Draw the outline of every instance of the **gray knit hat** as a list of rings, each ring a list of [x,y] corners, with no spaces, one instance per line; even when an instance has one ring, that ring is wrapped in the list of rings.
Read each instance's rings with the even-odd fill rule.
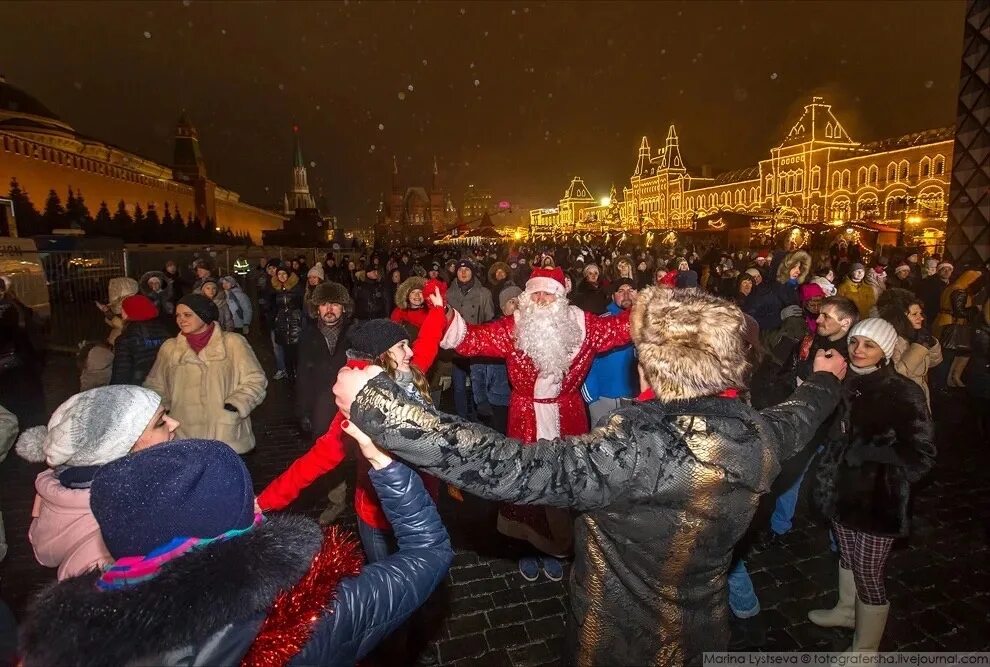
[[[883,352],[886,359],[890,360],[895,348],[897,340],[897,333],[893,326],[885,320],[878,318],[869,318],[858,321],[848,332],[848,338],[856,337],[867,338],[877,344]]]
[[[522,293],[522,289],[515,285],[510,285],[502,289],[498,297],[501,311],[504,313],[505,307],[509,300],[516,298]]]
[[[148,425],[161,403],[161,397],[153,391],[136,385],[112,385],[93,389],[73,395],[56,409],[46,426],[38,426],[25,430],[17,440],[16,451],[23,458],[32,462],[44,462],[51,466],[84,466],[101,465],[126,455]]]

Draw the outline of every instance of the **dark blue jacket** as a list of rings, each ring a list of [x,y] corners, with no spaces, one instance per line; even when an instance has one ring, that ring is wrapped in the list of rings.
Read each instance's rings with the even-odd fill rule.
[[[216,542],[188,553],[165,565],[153,579],[117,591],[100,591],[95,587],[96,572],[68,579],[43,590],[22,627],[21,650],[25,667],[36,665],[84,666],[136,664],[175,665],[238,665],[252,645],[277,594],[292,588],[309,569],[324,540],[322,531],[315,521],[301,516],[273,514],[258,527],[234,539]],[[382,470],[370,472],[370,478],[397,537],[399,552],[382,561],[364,566],[359,575],[339,582],[301,651],[288,664],[293,665],[352,666],[407,620],[444,578],[453,556],[448,534],[419,476],[397,461]]]

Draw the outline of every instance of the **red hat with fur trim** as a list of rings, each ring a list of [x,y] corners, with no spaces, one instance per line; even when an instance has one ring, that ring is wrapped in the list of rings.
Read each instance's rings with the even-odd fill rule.
[[[526,283],[526,292],[530,294],[537,292],[545,292],[560,297],[566,294],[565,280],[563,272],[560,267],[548,268],[543,268],[539,267],[534,269]]]

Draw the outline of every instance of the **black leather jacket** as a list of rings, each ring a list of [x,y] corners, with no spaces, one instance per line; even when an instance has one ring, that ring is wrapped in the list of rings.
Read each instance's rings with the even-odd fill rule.
[[[674,665],[701,661],[703,651],[726,651],[728,640],[727,575],[734,547],[749,526],[759,494],[766,493],[779,468],[778,461],[798,453],[837,404],[841,383],[831,374],[815,373],[784,404],[758,412],[737,399],[711,397],[668,403],[645,401],[614,411],[605,424],[586,435],[524,445],[487,428],[439,412],[412,400],[383,373],[363,388],[352,406],[350,418],[381,446],[422,469],[464,490],[491,500],[572,508],[578,512],[575,527],[575,560],[571,578],[570,664],[619,665]]]
[[[298,343],[303,324],[303,288],[298,284],[289,289],[274,290],[270,297],[273,301],[272,308],[274,315],[274,329],[276,340],[280,345],[292,345]]]

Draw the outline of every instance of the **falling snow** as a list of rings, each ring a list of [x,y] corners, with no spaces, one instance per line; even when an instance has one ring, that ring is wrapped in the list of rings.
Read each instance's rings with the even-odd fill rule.
[[[398,92],[397,96],[400,101],[406,100],[406,96],[405,92],[399,91],[401,92]]]
[[[281,91],[283,91],[285,90],[285,86],[283,83],[279,83],[278,85],[278,89]]]
[[[407,87],[408,91],[412,92],[413,90],[414,92],[414,86],[413,84],[409,84]]]
[[[220,31],[222,35],[226,35],[227,33],[226,29],[221,29],[221,31]]]
[[[934,81],[932,80],[927,80],[924,85],[926,89],[927,88],[932,88],[934,84]]]
[[[427,66],[428,64],[428,60],[424,58],[422,61],[421,60],[423,66]]]
[[[143,34],[143,36],[147,39],[151,39],[152,35],[151,32],[147,31],[146,30]]]
[[[462,7],[459,11],[460,15],[462,15],[462,16],[466,14],[466,9]]]
[[[310,164],[311,168],[315,168],[317,165],[318,164],[314,161],[311,161]]]
[[[382,132],[385,128],[384,124],[380,123],[378,125],[378,129]]]
[[[772,80],[776,80],[778,78],[778,74],[775,72],[770,75],[770,79]]]
[[[474,82],[474,86],[480,86],[480,81],[479,79],[475,79]]]

